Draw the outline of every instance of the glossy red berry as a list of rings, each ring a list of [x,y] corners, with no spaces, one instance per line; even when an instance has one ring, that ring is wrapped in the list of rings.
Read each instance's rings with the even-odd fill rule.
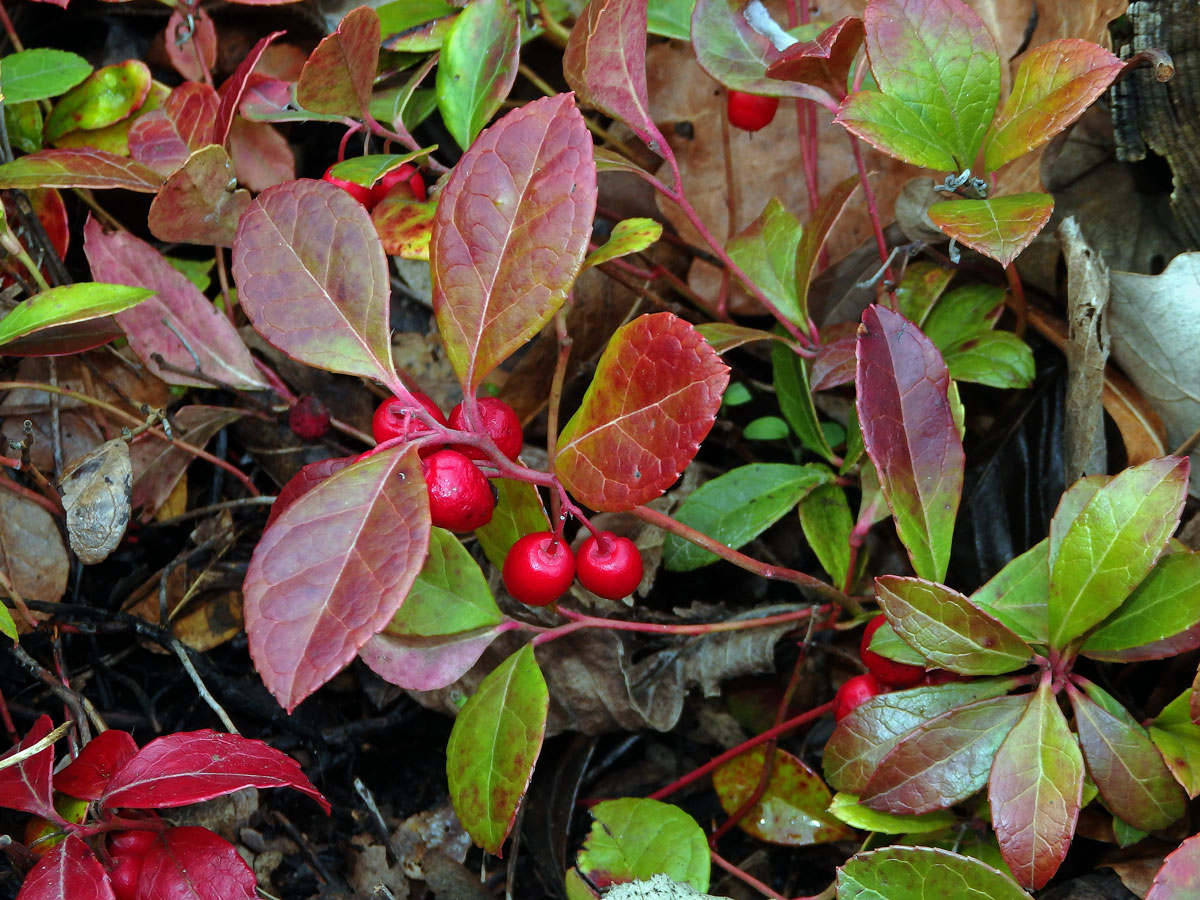
[[[327,433],[330,422],[330,413],[324,403],[316,397],[304,394],[289,412],[289,425],[294,434],[304,440],[318,440]]]
[[[835,721],[839,721],[860,705],[873,697],[886,692],[887,688],[871,673],[866,673],[851,678],[844,683],[835,695],[834,704],[834,713]]]
[[[369,210],[372,204],[371,197],[371,189],[332,174],[332,165],[323,176],[323,180],[344,190],[356,199]]]
[[[490,435],[502,454],[515,461],[523,448],[523,435],[520,421],[512,407],[503,401],[492,397],[482,397],[477,402],[477,410],[484,432]],[[470,431],[462,404],[458,404],[451,412],[448,419],[449,427],[457,430]],[[478,459],[486,459],[486,454],[477,448],[468,446],[455,446],[454,448],[471,458]]]
[[[730,89],[727,95],[727,112],[730,123],[737,128],[751,132],[760,130],[768,125],[773,119],[779,105],[779,98],[756,95]]]
[[[371,198],[370,203],[372,207],[380,202],[391,190],[396,184],[406,184],[413,199],[424,202],[427,197],[425,183],[417,168],[410,164],[406,163],[386,173],[370,189]]]
[[[532,606],[544,606],[555,601],[567,591],[575,575],[575,561],[571,549],[560,539],[556,541],[550,531],[530,533],[515,542],[507,554],[502,571],[503,581],[508,592],[521,603]]]
[[[414,439],[430,432],[429,427],[411,413],[412,407],[404,401],[397,398],[391,398],[380,405],[373,416],[372,425],[372,434],[378,443],[395,438]],[[442,425],[447,425],[446,417],[429,397],[419,392],[413,392],[412,396],[435,421]],[[435,444],[421,448],[420,454],[423,459],[440,448]]]
[[[142,855],[121,855],[113,857],[112,862],[107,874],[115,900],[136,900],[138,883],[143,863]]]
[[[134,829],[110,832],[107,841],[107,846],[110,854],[114,856],[125,855],[140,855],[145,852],[156,839],[158,833],[154,831]]]
[[[860,657],[870,672],[883,683],[893,688],[906,688],[920,683],[925,677],[925,668],[897,662],[880,655],[868,649],[874,634],[886,621],[886,617],[881,614],[871,620],[866,627],[860,645]]]
[[[495,502],[490,483],[471,460],[454,450],[444,449],[432,453],[421,462],[428,491],[432,525],[458,533],[470,532],[488,523],[492,518]]]
[[[587,537],[580,546],[576,559],[577,576],[581,584],[590,591],[607,599],[617,600],[627,596],[633,592],[641,582],[643,571],[643,561],[637,548],[629,538],[616,536],[610,532],[602,532],[598,539],[594,534]]]

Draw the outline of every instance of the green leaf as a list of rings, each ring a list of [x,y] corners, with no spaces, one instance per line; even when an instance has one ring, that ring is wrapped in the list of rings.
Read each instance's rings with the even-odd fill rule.
[[[732,382],[726,390],[722,398],[722,405],[725,407],[736,407],[753,401],[753,396],[743,382],[737,382]]]
[[[1023,193],[981,200],[959,200],[934,203],[927,211],[928,217],[943,233],[968,247],[996,260],[1003,266],[1009,266],[1037,235],[1049,220],[1053,210],[1053,199],[1049,194],[1033,193]]]
[[[1028,900],[1028,896],[1005,874],[978,860],[945,850],[926,847],[906,847],[895,846],[853,856],[837,873],[837,900],[965,900]]]
[[[885,620],[875,629],[868,646],[869,650],[894,661],[909,665],[919,666],[923,668],[928,665],[927,660],[916,650],[903,640],[891,625]]]
[[[778,344],[772,346],[771,354],[774,385],[781,412],[805,448],[832,462],[836,458],[825,437],[818,420],[809,385],[809,361],[795,354],[789,346]]]
[[[935,125],[916,109],[887,94],[871,91],[858,91],[844,100],[835,119],[852,133],[884,153],[913,165],[943,171],[956,171],[960,169],[950,144],[936,130]]]
[[[1192,799],[1200,794],[1200,727],[1192,722],[1189,707],[1190,690],[1185,690],[1168,705],[1151,724],[1148,733],[1176,780],[1180,783]]]
[[[151,77],[148,67],[140,60],[132,59],[123,63],[107,66],[93,72],[73,88],[56,103],[45,124],[44,139],[51,143],[66,133],[80,129],[94,130],[106,127],[126,118],[145,101],[150,89]]]
[[[992,330],[996,318],[1005,299],[1005,289],[992,285],[980,284],[958,288],[940,297],[930,311],[921,327],[926,336],[935,344],[944,355],[951,349]]]
[[[767,331],[721,322],[713,322],[696,325],[696,331],[720,354],[748,343],[768,339],[790,347],[790,341],[781,335]]]
[[[447,635],[498,624],[505,619],[496,604],[482,570],[456,536],[440,528],[431,528],[428,556],[407,597],[387,628],[390,633],[429,637]]]
[[[584,262],[584,267],[596,266],[616,258],[644,251],[659,239],[662,233],[662,224],[650,218],[631,218],[617,222],[613,229],[607,242],[589,253]]]
[[[675,513],[676,520],[692,527],[736,550],[764,531],[794,507],[807,492],[816,486],[831,481],[833,476],[826,468],[815,465],[763,464],[739,467],[707,482],[686,498]],[[687,571],[715,562],[718,556],[674,535],[667,535],[663,549],[665,566],[672,571]]]
[[[501,106],[515,82],[520,49],[520,22],[517,10],[508,0],[474,0],[459,15],[445,37],[437,70],[436,83],[439,108],[445,125],[461,148],[466,149]]]
[[[1052,518],[1048,539],[1047,556],[1049,566],[1053,568],[1063,539],[1084,508],[1101,487],[1108,483],[1110,476],[1099,474],[1082,477],[1067,489],[1061,497]]]
[[[448,786],[455,811],[470,837],[487,852],[497,856],[514,822],[521,799],[527,789],[543,741],[549,705],[548,687],[535,659],[532,645],[527,644],[487,675],[456,717],[446,749]]]
[[[1156,565],[1128,598],[1084,642],[1080,652],[1094,658],[1105,659],[1105,652],[1134,648],[1177,635],[1200,623],[1200,604],[1195,603],[1200,589],[1200,553],[1185,552],[1168,554],[1159,559]]]
[[[1136,828],[1114,815],[1112,822],[1113,831],[1119,848],[1123,849],[1137,843],[1148,836],[1148,832]]]
[[[891,625],[904,640],[935,666],[968,675],[996,675],[1018,670],[1030,662],[1032,650],[1016,633],[972,604],[968,598],[942,585],[915,578],[882,575],[876,579],[877,598]]]
[[[955,274],[955,270],[924,260],[917,260],[908,265],[895,291],[897,307],[903,316],[924,329],[926,319],[943,294]],[[940,347],[936,338],[926,333]]]
[[[758,218],[726,243],[726,252],[791,322],[805,328],[806,320],[798,303],[796,272],[797,249],[801,241],[801,227],[799,221],[774,197],[768,203]]]
[[[1044,539],[1032,548],[1009,562],[988,582],[970,597],[971,602],[1003,623],[1026,641],[1041,644],[1048,644],[1048,625],[1046,599],[1049,589],[1048,540]]]
[[[800,501],[799,510],[800,521],[807,541],[835,586],[840,587],[845,586],[849,574],[850,558],[850,540],[854,522],[844,489],[838,485],[831,483],[817,486]]]
[[[577,869],[594,883],[607,884],[648,879],[659,872],[678,882],[689,884],[698,891],[707,891],[709,885],[710,859],[703,830],[689,815],[677,807],[656,800],[640,798],[622,798],[598,803],[590,809],[594,820],[591,830],[577,859]]]
[[[384,47],[393,50],[402,49],[411,52],[426,52],[440,49],[445,34],[460,8],[440,0],[393,0],[377,7]],[[433,25],[428,30],[422,29],[424,25]]]
[[[1188,466],[1186,458],[1164,457],[1124,470],[1098,489],[1065,533],[1051,567],[1048,604],[1050,644],[1060,649],[1113,612],[1152,568],[1178,522],[1187,488]]]
[[[80,83],[92,73],[92,66],[83,58],[73,53],[56,49],[36,48],[13,53],[0,60],[0,89],[6,106],[19,103],[46,99],[60,95]]]
[[[691,20],[696,0],[649,0],[647,12],[647,29],[649,33],[678,40],[691,42]]]
[[[746,440],[761,441],[776,441],[786,439],[791,432],[784,420],[776,416],[764,416],[751,421],[743,428],[743,436]]]
[[[488,559],[497,569],[501,569],[509,549],[519,539],[529,533],[547,530],[550,524],[535,485],[504,478],[496,478],[491,481],[498,497],[491,521],[475,531],[475,536]]]
[[[1003,389],[1018,389],[1027,387],[1032,384],[1036,371],[1032,350],[1024,341],[1012,333],[1003,331],[985,333],[957,345],[946,353],[944,357],[952,378],[958,381],[970,382]]]
[[[42,150],[43,119],[41,109],[36,100],[20,104],[4,103],[4,120],[9,133],[10,142],[13,147],[29,154]]]
[[[90,282],[82,282],[49,289],[22,302],[0,321],[0,345],[41,330],[55,326],[85,321],[120,312],[136,305],[154,294],[152,290],[121,285]]]
[[[887,834],[922,834],[950,827],[956,820],[953,813],[945,810],[928,813],[918,816],[893,814],[872,809],[861,804],[857,795],[840,792],[834,795],[829,811],[834,816],[853,827],[869,831]]]
[[[408,162],[427,155],[437,149],[436,145],[403,155],[387,154],[372,154],[350,158],[337,163],[330,168],[330,174],[342,179],[367,187],[371,186],[389,171],[393,170]]]

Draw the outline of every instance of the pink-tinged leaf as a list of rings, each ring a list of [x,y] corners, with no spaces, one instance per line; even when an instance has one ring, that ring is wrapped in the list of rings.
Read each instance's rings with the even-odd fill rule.
[[[212,70],[216,62],[217,48],[217,37],[215,27],[208,13],[201,8],[194,11],[190,24],[177,7],[168,20],[165,36],[165,48],[167,55],[177,72],[190,82],[202,82]]]
[[[857,336],[855,323],[848,322],[833,325],[821,329],[821,343],[817,355],[812,364],[812,391],[828,390],[854,381],[857,364]]]
[[[1045,225],[1053,211],[1053,199],[1050,195],[1037,193],[1023,193],[982,200],[947,201],[933,204],[926,212],[929,218],[943,233],[966,246],[994,259],[1006,268],[1024,250]]]
[[[1118,650],[1081,650],[1081,655],[1107,662],[1135,662],[1171,658],[1200,648],[1200,623],[1182,631],[1162,639],[1126,649]]]
[[[881,486],[917,575],[930,581],[943,581],[948,563],[952,533],[963,482],[964,460],[962,445],[948,400],[949,374],[938,350],[913,324],[889,309],[874,304],[864,311],[857,347],[857,410],[867,452],[878,472]]]
[[[729,369],[692,325],[668,312],[641,316],[617,330],[608,344],[579,409],[559,434],[554,467],[562,482],[581,503],[596,510],[615,511],[630,509],[664,494],[691,461],[712,426],[729,378]]]
[[[76,758],[52,778],[55,789],[70,796],[90,801],[99,800],[107,788],[114,774],[139,752],[137,744],[128,732],[112,729],[97,735],[85,745]]]
[[[140,521],[147,522],[167,500],[194,459],[193,455],[178,448],[172,443],[158,440],[147,435],[141,435],[130,444],[131,465],[134,475],[130,500],[132,508],[141,508]],[[190,405],[177,410],[173,414],[174,434],[193,446],[203,447],[218,431],[241,418],[242,412],[235,408],[216,406]]]
[[[84,249],[93,272],[99,279],[114,283],[148,288],[158,293],[140,304],[114,316],[128,336],[132,348],[152,372],[167,383],[211,387],[211,383],[163,369],[152,357],[158,353],[169,364],[187,371],[195,370],[198,360],[200,370],[210,377],[245,389],[263,389],[267,387],[236,330],[184,275],[173,267],[150,245],[127,232],[104,233],[97,220],[89,219],[84,228]]]
[[[437,206],[435,201],[422,202],[404,197],[400,191],[390,193],[372,209],[371,217],[384,248],[386,254],[409,259],[430,260],[429,249]]]
[[[805,321],[808,317],[808,293],[811,280],[817,266],[821,250],[830,232],[859,186],[859,179],[855,175],[844,180],[823,194],[817,206],[804,226],[795,259],[795,279],[797,304]]]
[[[1155,875],[1149,891],[1145,896],[1145,900],[1184,900],[1191,897],[1200,896],[1200,835],[1193,835],[1185,840],[1165,858],[1161,867]]]
[[[498,856],[515,819],[521,800],[528,786],[544,737],[549,705],[549,691],[529,643],[488,674],[456,717],[446,750],[448,786],[456,813],[471,838],[487,852]]]
[[[156,193],[164,181],[155,171],[140,163],[105,151],[84,148],[80,149],[48,149],[27,155],[0,166],[0,188],[73,187],[98,189],[119,188],[146,193]]]
[[[188,82],[173,89],[160,109],[153,110],[140,117],[130,126],[129,138],[130,156],[164,176],[169,175],[185,162],[192,152],[213,143],[215,121],[221,100],[210,85],[196,82]]]
[[[985,167],[991,172],[1048,141],[1074,121],[1108,88],[1123,66],[1122,61],[1099,45],[1080,39],[1061,39],[1040,45],[1024,55],[1017,72],[1011,93],[988,135],[984,149]]]
[[[647,9],[647,0],[591,0],[577,19],[567,43],[563,58],[564,78],[581,101],[626,124],[654,153],[670,153],[669,148],[650,113],[645,66]]]
[[[758,341],[773,341],[788,343],[788,339],[778,334],[744,326],[720,322],[714,322],[697,325],[696,330],[719,355],[746,344]]]
[[[442,192],[434,222],[430,251],[433,267],[433,305],[448,358],[466,389],[473,391],[495,367],[541,329],[563,303],[581,267],[586,251],[597,199],[591,137],[569,93],[537,100],[507,114],[477,139],[451,173]]]
[[[857,17],[845,17],[835,22],[819,34],[814,40],[795,44],[783,50],[775,60],[769,64],[766,75],[770,78],[804,83],[820,88],[836,98],[846,91],[850,69],[864,38],[863,21]]]
[[[330,476],[290,505],[265,531],[254,552],[244,582],[245,618],[251,656],[267,687],[288,711],[348,664],[370,637],[385,627],[403,601],[422,566],[429,540],[428,498],[418,456],[412,448],[378,453]]]
[[[100,862],[87,845],[75,835],[68,835],[63,841],[55,846],[36,863],[26,876],[16,900],[115,900],[108,876]]]
[[[407,690],[437,690],[452,684],[473,667],[488,647],[506,628],[496,627],[433,637],[420,637],[391,634],[385,631],[371,637],[359,652],[359,656],[369,668],[386,681]]]
[[[274,185],[293,180],[296,176],[295,158],[287,139],[274,127],[266,123],[249,121],[239,117],[234,120],[228,136],[229,151],[239,184],[254,192],[261,192]]]
[[[210,145],[190,155],[180,168],[170,175],[152,203],[148,215],[148,227],[155,237],[165,242],[188,243],[231,247],[238,220],[250,203],[250,193],[237,187],[232,162],[224,149],[216,145]]]
[[[378,15],[370,6],[358,6],[341,20],[336,31],[322,39],[305,64],[297,85],[297,100],[302,107],[317,113],[357,116],[367,110],[377,66],[381,35]]]
[[[169,734],[151,741],[113,775],[101,800],[103,807],[165,808],[181,806],[222,796],[248,787],[263,788],[291,787],[315,799],[328,814],[330,805],[304,774],[295,760],[263,742],[232,734],[204,730]]]
[[[54,809],[52,795],[52,773],[54,754],[52,746],[46,748],[18,762],[0,770],[0,806],[31,813],[55,821],[61,820]],[[44,715],[39,717],[14,751],[10,751],[6,756],[31,747],[51,733],[52,725],[50,716]]]
[[[263,53],[271,42],[286,32],[276,31],[260,39],[242,61],[234,72],[222,87],[220,104],[214,129],[214,143],[225,145],[234,116],[239,106],[249,78]]]
[[[322,460],[306,465],[283,486],[271,507],[266,524],[267,528],[293,503],[329,477],[345,468],[355,461],[355,457],[339,457]]]
[[[167,829],[160,833],[143,854],[135,897],[158,900],[256,900],[256,877],[235,847],[206,828],[194,826]]]
[[[388,312],[390,291],[386,258],[366,210],[344,190],[324,181],[300,180],[275,186],[258,195],[241,218],[233,246],[232,269],[239,291],[239,303],[254,326],[269,342],[293,358],[316,367],[375,379],[396,390],[399,384],[392,365]]]
[[[1033,695],[1027,695],[1028,708],[998,752],[989,777],[989,796],[993,825],[1003,856],[1018,883],[1027,889],[1037,889],[1043,886],[1057,870],[1070,846],[1079,812],[1084,776],[1082,755],[1047,678]]]

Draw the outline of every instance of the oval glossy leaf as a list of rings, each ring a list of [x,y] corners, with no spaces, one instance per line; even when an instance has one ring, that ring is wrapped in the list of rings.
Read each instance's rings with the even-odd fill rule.
[[[103,795],[114,774],[138,753],[137,744],[128,732],[112,729],[97,735],[83,747],[76,758],[53,776],[54,790],[85,800],[99,800]]]
[[[997,261],[1003,266],[1009,266],[1038,234],[1052,215],[1054,203],[1050,194],[1023,193],[982,200],[963,200],[934,203],[926,212],[933,224],[949,237]]]
[[[797,250],[801,240],[801,227],[799,221],[777,199],[771,198],[758,218],[726,243],[726,251],[733,260],[780,310],[793,322],[804,327],[806,323],[806,315],[802,315],[797,296],[796,266]]]
[[[304,109],[319,113],[359,116],[368,109],[378,62],[381,33],[378,15],[370,6],[358,6],[341,20],[336,31],[323,38],[305,63],[296,87],[297,102]]]
[[[1023,698],[1028,701],[1026,711],[997,753],[988,782],[993,825],[1004,858],[1020,885],[1028,889],[1039,889],[1054,875],[1069,849],[1079,812],[1084,778],[1082,755],[1047,679],[1040,684],[1036,692]]]
[[[1200,795],[1200,727],[1193,723],[1189,707],[1190,690],[1186,690],[1168,704],[1154,720],[1149,730],[1150,736],[1176,780],[1180,783],[1191,798]]]
[[[675,519],[734,549],[739,548],[760,534],[790,511],[814,487],[831,482],[833,475],[827,468],[814,465],[801,466],[763,463],[735,468],[705,483],[687,497],[674,514]],[[717,561],[717,555],[669,533],[663,544],[664,563],[670,571],[687,571]]]
[[[773,382],[781,412],[805,448],[833,463],[835,457],[818,419],[810,387],[809,361],[795,353],[790,346],[778,344],[772,346],[771,353]]]
[[[88,845],[74,835],[70,835],[50,850],[29,871],[17,895],[18,900],[115,900],[107,872]]]
[[[767,340],[788,344],[788,340],[781,335],[755,328],[719,322],[697,324],[697,330],[717,353],[722,354],[730,350],[751,342]]]
[[[738,821],[739,827],[756,839],[785,846],[803,846],[853,838],[854,833],[827,811],[832,799],[829,789],[815,772],[795,756],[776,748],[769,780],[760,798]],[[725,812],[730,815],[739,810],[757,789],[763,770],[765,755],[762,747],[755,747],[724,764],[713,772],[713,787]]]
[[[687,813],[677,807],[656,800],[641,798],[623,798],[599,802],[589,810],[595,820],[577,860],[577,868],[593,884],[602,887],[635,880],[646,880],[659,873],[665,874],[673,881],[687,884],[701,892],[707,891],[711,864],[703,830]]]
[[[69,132],[79,129],[94,130],[106,127],[126,118],[145,101],[150,89],[151,77],[148,67],[140,60],[132,59],[122,63],[106,66],[94,72],[57,102],[45,123],[44,140],[52,142]]]
[[[605,350],[579,409],[560,432],[554,466],[561,481],[581,503],[598,511],[623,511],[656,498],[671,486],[689,463],[712,426],[729,376],[729,369],[690,324],[668,312],[641,316],[617,330]]]
[[[589,253],[584,262],[584,266],[596,266],[616,258],[644,251],[659,239],[662,233],[662,224],[650,218],[632,218],[619,221],[613,228],[608,240],[602,245]]]
[[[963,483],[964,459],[962,445],[948,401],[949,375],[937,348],[909,321],[885,307],[871,305],[864,313],[857,346],[857,410],[867,453],[877,469],[882,489],[894,516],[898,535],[906,546],[916,574],[930,581],[943,581],[949,560],[950,544]]]
[[[256,877],[235,847],[208,829],[197,825],[167,829],[160,833],[144,852],[135,896],[167,898],[171,900],[255,900]]]
[[[330,166],[329,172],[337,177],[369,188],[387,173],[401,167],[406,163],[427,155],[437,148],[433,146],[405,154],[371,154],[349,158]]]
[[[984,149],[985,167],[992,171],[1045,143],[1077,119],[1111,84],[1123,66],[1122,61],[1099,45],[1080,39],[1060,39],[1037,46],[1023,56],[1015,77],[1012,90],[999,115],[989,131]]]
[[[518,12],[509,0],[475,0],[456,17],[443,42],[436,77],[438,104],[444,124],[461,148],[466,149],[501,106],[515,82],[520,54],[520,24]]]
[[[1164,555],[1130,596],[1084,642],[1081,652],[1094,658],[1105,658],[1106,652],[1125,650],[1154,643],[1182,633],[1200,623],[1200,605],[1195,602],[1200,593],[1200,553],[1183,552]]]
[[[1200,890],[1200,835],[1193,835],[1185,840],[1164,859],[1162,866],[1155,875],[1150,889],[1146,895],[1145,900],[1180,900],[1197,895]]]
[[[456,718],[446,750],[448,786],[455,811],[471,838],[487,852],[498,856],[515,819],[520,802],[528,786],[543,741],[549,705],[548,687],[534,657],[533,647],[527,644],[485,677]]]
[[[208,145],[190,155],[179,168],[170,175],[152,202],[148,215],[148,228],[158,240],[175,243],[190,243],[231,248],[239,218],[249,206],[251,198],[248,190],[236,188],[237,180],[230,157],[223,147]]]
[[[294,502],[266,529],[252,556],[243,586],[246,626],[251,656],[267,687],[288,711],[352,660],[361,646],[388,623],[406,596],[423,563],[429,540],[428,498],[416,451],[386,450],[331,475]]]
[[[596,202],[595,170],[589,133],[569,94],[539,99],[507,114],[472,145],[445,182],[434,223],[431,246],[434,309],[448,358],[466,389],[473,391],[495,367],[542,328],[565,300],[584,259]]]
[[[246,90],[248,80],[259,60],[271,42],[286,33],[282,31],[275,31],[260,39],[238,65],[233,74],[222,87],[219,106],[215,124],[213,142],[225,146],[236,113],[240,105],[242,97]]]
[[[1049,637],[1052,645],[1060,648],[1111,614],[1152,569],[1179,520],[1188,485],[1188,458],[1164,457],[1124,470],[1098,489],[1063,535],[1050,572],[1050,590],[1048,599]]]
[[[48,746],[14,764],[10,760],[10,764],[0,770],[0,803],[7,808],[24,811],[56,821],[60,818],[54,809],[52,794],[52,771],[54,763],[53,747]],[[52,721],[48,715],[41,715],[15,749],[4,755],[9,757],[32,748],[52,732]],[[4,758],[0,757],[0,765]]]
[[[768,67],[767,73],[770,78],[801,82],[821,88],[833,96],[839,96],[845,91],[852,65],[864,38],[863,20],[855,15],[837,20],[812,40],[799,42],[784,49]]]
[[[923,834],[948,828],[955,823],[956,817],[951,811],[945,810],[928,813],[918,816],[892,814],[872,809],[860,803],[856,795],[843,792],[835,794],[828,810],[830,814],[854,828],[886,834]]]
[[[6,106],[14,104],[51,98],[63,93],[81,82],[92,73],[92,66],[83,58],[73,53],[57,49],[37,48],[9,54],[0,61],[0,89]]]
[[[5,344],[16,339],[50,327],[89,320],[127,310],[151,296],[153,291],[140,288],[92,282],[82,282],[50,289],[25,300],[0,321],[0,344]]]
[[[536,487],[531,484],[510,479],[498,478],[491,482],[497,493],[497,500],[491,521],[475,531],[475,536],[488,559],[498,569],[502,569],[508,551],[517,540],[530,533],[549,529],[549,521]]]
[[[262,337],[291,357],[315,367],[372,378],[395,390],[401,387],[392,366],[389,321],[390,286],[386,258],[367,212],[345,191],[324,181],[300,180],[271,187],[256,197],[240,220],[233,246],[232,267],[239,291],[239,303]]]
[[[1006,626],[974,605],[963,595],[944,586],[919,579],[894,576],[881,576],[876,579],[876,596],[891,625],[902,638],[934,666],[967,675],[999,675],[1022,668],[1031,661],[1032,650],[1019,636]]]
[[[959,343],[944,353],[944,358],[951,376],[956,382],[970,382],[1003,389],[1021,389],[1031,385],[1036,373],[1036,367],[1031,347],[1014,334],[1006,331],[997,331],[981,334]]]
[[[1031,549],[1011,560],[990,580],[970,597],[971,602],[1010,628],[1025,641],[1042,644],[1048,643],[1048,629],[1046,599],[1049,589],[1048,540],[1043,539]]]
[[[488,646],[506,629],[499,627],[428,638],[389,634],[387,630],[371,637],[359,652],[359,656],[368,667],[386,681],[404,689],[426,691],[441,689],[455,682],[474,666]]]
[[[504,618],[497,606],[480,567],[456,536],[440,528],[432,528],[428,556],[404,603],[394,616],[387,628],[389,634],[429,637],[449,635],[499,624]]]
[[[835,120],[854,135],[870,144],[880,151],[910,164],[943,171],[956,171],[960,168],[947,138],[936,131],[933,122],[925,117],[916,109],[887,94],[876,91],[859,91],[849,96],[842,102]]]
[[[992,900],[1027,900],[1028,896],[1005,874],[978,860],[938,848],[894,846],[855,856],[837,871],[837,900]]]
[[[27,155],[0,166],[0,188],[73,187],[98,189],[117,188],[146,193],[157,193],[164,179],[152,169],[136,161],[101,150],[83,148],[79,149],[48,149]]]

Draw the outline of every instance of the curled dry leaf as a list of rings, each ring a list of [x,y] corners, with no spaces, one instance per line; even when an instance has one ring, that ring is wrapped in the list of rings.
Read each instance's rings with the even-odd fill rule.
[[[84,564],[96,564],[107,558],[120,542],[128,525],[131,511],[132,471],[128,444],[120,437],[106,442],[83,457],[68,463],[59,481],[66,513],[66,525],[72,549]]]
[[[57,602],[63,597],[67,584],[69,561],[56,521],[44,508],[26,498],[8,491],[1,491],[0,496],[0,571],[7,575],[17,593],[24,599],[45,602]]]

